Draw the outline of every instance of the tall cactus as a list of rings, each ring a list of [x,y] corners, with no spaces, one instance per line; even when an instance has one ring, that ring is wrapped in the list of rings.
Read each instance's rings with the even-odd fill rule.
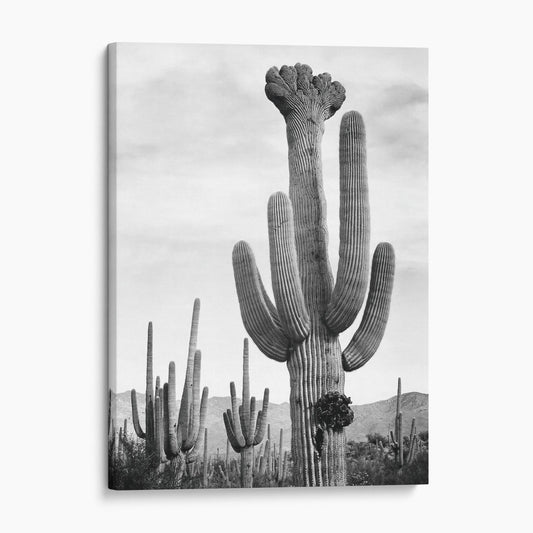
[[[328,235],[326,221],[326,204],[322,180],[321,143],[325,121],[339,109],[345,98],[345,90],[339,82],[332,82],[329,73],[313,76],[310,66],[297,64],[293,67],[271,68],[266,75],[266,94],[284,116],[289,150],[289,197],[280,191],[271,196],[268,205],[268,218],[271,270],[275,305],[269,298],[262,283],[251,248],[244,240],[236,244],[233,251],[233,266],[242,319],[248,334],[264,354],[275,361],[287,363],[291,387],[292,454],[295,466],[295,482],[299,485],[344,485],[346,478],[344,429],[317,426],[314,414],[314,404],[329,392],[344,393],[344,371],[353,371],[363,366],[375,353],[383,336],[388,317],[394,274],[394,251],[389,243],[378,244],[373,256],[368,297],[362,320],[350,343],[342,352],[338,336],[353,323],[363,304],[368,284],[368,272],[370,225],[366,163],[365,129],[361,115],[354,111],[344,114],[340,130],[340,235],[339,264],[335,284],[328,257]]]
[[[202,468],[202,488],[208,488],[208,470],[209,466],[208,453],[208,430],[206,427],[204,430],[203,457]]]
[[[145,430],[142,429],[139,418],[137,400],[136,390],[132,388],[131,393],[132,414],[134,428],[138,437],[146,441],[146,451],[149,456],[155,451],[155,401],[153,379],[153,348],[152,339],[153,333],[152,326],[152,322],[149,322],[148,327],[147,352],[146,379],[145,416]]]
[[[395,429],[390,431],[390,435],[391,447],[393,451],[397,462],[400,468],[403,467],[404,460],[403,445],[403,415],[401,409],[401,396],[402,398],[401,377],[398,378],[396,405]]]
[[[154,442],[154,450],[156,457],[156,462],[162,466],[167,460],[164,448],[164,436],[165,432],[164,419],[164,405],[163,388],[160,387],[160,379],[157,375],[155,394],[155,418],[154,429],[155,433]]]
[[[254,466],[253,453],[254,446],[260,444],[264,437],[267,421],[269,398],[269,389],[265,387],[262,408],[256,415],[256,397],[250,397],[249,364],[249,350],[248,339],[244,339],[243,354],[243,373],[242,404],[238,407],[237,402],[235,383],[230,382],[231,407],[223,415],[227,436],[232,447],[241,457],[241,486],[245,488],[252,487]]]
[[[202,356],[201,351],[197,349],[197,344],[200,304],[200,300],[196,299],[194,303],[189,344],[187,366],[179,412],[177,406],[175,362],[171,361],[169,365],[168,382],[163,385],[163,421],[164,431],[163,446],[166,456],[177,469],[178,479],[182,475],[185,465],[195,462],[202,447],[207,413],[208,387],[204,387],[200,398],[201,360]]]

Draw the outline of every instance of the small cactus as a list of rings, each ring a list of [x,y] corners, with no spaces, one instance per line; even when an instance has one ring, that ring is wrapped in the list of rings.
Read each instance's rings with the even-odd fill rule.
[[[230,383],[231,407],[223,414],[223,418],[228,438],[233,449],[241,455],[241,487],[253,487],[253,448],[263,440],[266,427],[269,399],[269,388],[264,389],[262,409],[256,414],[256,401],[255,397],[250,398],[249,365],[249,350],[248,339],[244,339],[243,354],[243,375],[242,404],[238,406],[234,381]]]
[[[418,438],[416,433],[416,419],[413,417],[411,424],[409,440],[409,445],[406,458],[404,454],[403,421],[403,415],[401,409],[401,401],[402,395],[401,382],[401,378],[398,378],[398,383],[396,403],[395,429],[389,433],[390,447],[393,450],[395,458],[400,469],[406,464],[410,464],[416,455],[417,451]]]
[[[413,461],[415,454],[415,449],[417,437],[416,434],[416,420],[414,417],[412,420],[410,435],[409,440],[409,448],[407,458],[407,464],[409,464]]]

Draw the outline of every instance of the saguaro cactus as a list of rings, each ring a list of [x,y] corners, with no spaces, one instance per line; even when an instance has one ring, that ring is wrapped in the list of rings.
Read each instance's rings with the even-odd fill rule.
[[[416,434],[416,419],[412,417],[412,421],[409,440],[409,447],[407,457],[407,464],[411,464],[415,456],[416,452],[416,446],[418,438]]]
[[[208,488],[208,470],[209,466],[208,449],[208,430],[206,427],[204,430],[203,457],[202,468],[202,488]]]
[[[242,404],[238,407],[237,402],[235,383],[230,382],[231,408],[222,414],[228,439],[235,452],[240,453],[241,459],[241,487],[253,487],[253,472],[254,468],[253,451],[254,446],[260,444],[264,437],[267,421],[269,398],[269,389],[265,387],[262,408],[256,415],[256,397],[250,397],[249,366],[249,350],[248,339],[244,339],[243,356],[243,373]]]
[[[166,463],[167,461],[164,448],[165,428],[164,421],[164,401],[163,390],[160,386],[160,379],[158,375],[156,380],[155,399],[155,425],[154,423],[155,432],[154,449],[156,456],[156,460],[158,464]]]
[[[292,454],[295,466],[295,482],[300,485],[345,485],[345,436],[342,428],[318,427],[314,414],[314,404],[330,392],[344,393],[344,371],[353,371],[363,366],[375,353],[384,334],[389,311],[394,272],[394,251],[389,243],[380,243],[373,254],[369,294],[361,323],[347,347],[341,351],[338,335],[353,323],[364,301],[368,283],[369,240],[370,224],[366,164],[365,129],[361,115],[354,111],[344,114],[340,130],[340,242],[338,271],[335,284],[328,258],[328,235],[326,221],[326,204],[322,181],[321,144],[325,121],[339,109],[345,98],[345,89],[328,74],[313,76],[310,66],[297,64],[293,67],[271,68],[266,75],[266,94],[284,116],[289,150],[289,197],[280,191],[271,196],[268,205],[268,219],[271,269],[275,306],[266,293],[250,246],[242,240],[233,249],[233,266],[242,318],[247,332],[262,352],[275,361],[287,363],[291,386]]]
[[[198,328],[200,307],[200,300],[196,299],[194,303],[188,354],[187,367],[179,412],[177,408],[175,362],[169,362],[169,368],[168,383],[164,384],[164,399],[163,424],[165,429],[164,442],[164,449],[167,457],[176,468],[180,478],[185,464],[194,462],[202,448],[207,411],[208,387],[204,387],[200,398],[201,361],[202,356],[201,351],[197,349]]]
[[[152,326],[152,322],[149,322],[148,329],[147,352],[146,381],[145,414],[145,431],[143,431],[139,420],[136,391],[135,389],[131,389],[131,397],[133,424],[136,433],[138,437],[146,440],[146,448],[147,454],[152,454],[155,450],[155,401],[153,379],[153,357],[152,348],[153,350],[152,337],[153,333]]]
[[[401,379],[399,376],[398,380],[397,391],[396,406],[395,427],[394,431],[390,430],[390,435],[391,447],[393,451],[397,462],[400,468],[403,466],[404,459],[403,446],[403,416],[401,410],[401,399],[402,395],[401,388]]]

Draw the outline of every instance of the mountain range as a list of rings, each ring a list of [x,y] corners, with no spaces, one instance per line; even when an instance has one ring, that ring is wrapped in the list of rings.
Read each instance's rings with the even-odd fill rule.
[[[388,399],[367,404],[351,406],[355,414],[354,422],[346,428],[347,440],[366,441],[366,434],[377,432],[385,436],[394,426],[394,419],[396,411],[396,396]],[[208,430],[208,452],[215,455],[218,449],[220,454],[225,455],[227,438],[222,415],[231,405],[230,397],[209,397],[207,420],[206,426]],[[416,426],[418,431],[428,430],[428,394],[413,392],[402,394],[401,405],[402,415],[404,423],[403,434],[408,436],[412,418],[416,418]],[[268,420],[271,427],[271,436],[276,445],[279,441],[279,430],[283,427],[283,450],[290,449],[290,439],[291,427],[289,403],[285,402],[281,404],[269,403]],[[116,427],[123,425],[124,419],[127,419],[128,434],[134,434],[132,419],[130,390],[112,395],[113,410]],[[141,425],[144,429],[144,418],[145,395],[137,392],[137,398]]]

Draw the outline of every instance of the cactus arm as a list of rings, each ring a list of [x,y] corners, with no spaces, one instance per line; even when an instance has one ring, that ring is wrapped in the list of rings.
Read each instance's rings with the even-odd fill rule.
[[[170,362],[169,367],[167,404],[168,406],[168,424],[167,428],[169,448],[170,455],[175,458],[179,453],[180,445],[178,441],[177,429],[178,423],[178,417],[176,399],[176,387],[175,366],[175,362]]]
[[[240,453],[241,449],[242,449],[235,433],[233,425],[231,421],[231,418],[226,411],[223,414],[223,418],[225,426],[228,439],[232,447],[236,453]]]
[[[260,457],[259,464],[259,475],[262,476],[264,475],[265,471],[265,460],[264,455]]]
[[[200,301],[197,297],[194,302],[189,341],[186,375],[184,382],[179,414],[178,422],[183,432],[183,437],[185,440],[189,422],[189,412],[193,399],[193,385],[194,363],[197,343],[200,307]]]
[[[207,413],[208,405],[208,397],[209,389],[206,385],[202,392],[202,397],[200,407],[199,433],[201,433],[206,426]]]
[[[265,462],[264,466],[267,473],[270,474],[271,458],[271,440],[267,438],[265,445],[264,454]]]
[[[138,410],[136,393],[136,389],[131,389],[131,393],[132,415],[134,428],[136,433],[139,438],[144,439],[146,438],[146,434],[142,429],[140,424]]]
[[[163,388],[163,447],[165,455],[168,459],[171,457],[169,441],[169,433],[168,429],[169,425],[168,395],[168,383],[164,383]]]
[[[282,481],[282,459],[283,437],[283,428],[280,428],[279,452],[279,458],[277,466],[277,478],[278,482]]]
[[[157,457],[160,463],[162,459],[162,453],[163,447],[161,439],[162,435],[161,429],[162,419],[162,411],[161,406],[162,402],[160,397],[158,393],[155,398],[155,410],[154,433],[154,446]]]
[[[203,459],[202,470],[202,485],[204,488],[208,488],[208,457],[207,446],[208,434],[208,430],[209,429],[205,428],[204,441]]]
[[[281,191],[271,196],[268,203],[268,221],[270,248],[270,258],[272,274],[272,282],[276,304],[285,335],[289,337],[293,342],[301,342],[307,337],[310,331],[310,319],[305,305],[300,278],[295,241],[293,212],[290,199]]]
[[[277,310],[275,306],[272,302],[266,290],[261,278],[258,274],[258,280],[261,291],[262,296],[264,300],[266,306],[270,314],[272,321],[276,327],[280,330],[282,330],[282,326],[280,318]]]
[[[154,395],[154,399],[156,399],[160,393],[160,376],[157,376],[156,378]],[[154,404],[154,411],[155,409],[155,402]],[[161,396],[161,401],[162,399],[162,394]],[[155,424],[154,422],[154,426],[155,428]]]
[[[260,444],[262,439],[264,435],[264,428],[266,428],[266,422],[267,418],[263,415],[263,411],[259,409],[255,426],[255,433],[253,442],[254,446]]]
[[[230,384],[231,408],[233,419],[233,425],[235,436],[240,447],[245,447],[245,439],[243,435],[237,402],[235,384],[236,383],[232,382]]]
[[[373,257],[369,294],[362,320],[351,341],[342,354],[343,367],[345,371],[353,371],[363,366],[375,353],[383,337],[385,330],[389,313],[395,266],[394,251],[391,245],[387,243],[380,243],[377,247]]]
[[[229,423],[232,433],[235,434],[235,427],[233,421],[233,417],[231,409],[227,409],[225,412],[228,418]]]
[[[239,404],[238,411],[238,416],[241,426],[245,442],[247,438],[246,429],[246,424],[244,419],[243,406]]]
[[[399,463],[400,467],[402,467],[404,463],[403,456],[403,443],[402,426],[402,422],[403,416],[401,411],[398,416],[398,428],[399,430],[397,438],[398,438],[398,443]]]
[[[154,437],[154,428],[155,406],[154,397],[153,374],[153,337],[152,322],[149,322],[148,326],[147,343],[147,357],[146,380],[146,399],[145,422],[147,445],[152,446]]]
[[[241,422],[243,435],[246,441],[248,441],[250,437],[250,390],[249,367],[249,350],[248,339],[245,337],[243,344],[243,369],[242,402],[242,415]]]
[[[409,442],[409,446],[407,460],[407,464],[410,464],[412,462],[414,454],[415,433],[415,429],[416,419],[412,418],[411,428],[410,433]]]
[[[286,362],[289,342],[277,324],[279,324],[279,317],[274,318],[269,309],[272,305],[267,304],[266,294],[258,271],[253,253],[249,245],[242,240],[233,248],[233,267],[236,286],[242,319],[246,330],[256,345],[267,357],[280,362]]]
[[[209,390],[207,386],[203,388],[200,406],[199,422],[197,434],[197,437],[190,453],[193,456],[197,454],[201,447],[203,443],[204,431],[206,428],[207,413],[208,405],[208,398]]]
[[[199,435],[199,420],[200,398],[200,387],[201,365],[201,350],[196,350],[194,359],[193,382],[193,387],[192,404],[190,409],[189,428],[187,438],[183,446],[184,451],[189,449],[193,446]]]
[[[401,400],[402,392],[401,377],[398,377],[397,388],[396,408],[396,416],[398,416],[400,412],[401,408]]]
[[[264,437],[267,425],[267,420],[269,401],[269,389],[265,388],[264,392],[262,408],[259,412],[257,421],[256,426],[256,430],[254,440],[254,445],[261,443]]]
[[[256,401],[255,397],[252,397],[250,402],[249,425],[246,438],[246,443],[248,446],[252,446],[254,442],[255,435],[256,419]]]
[[[362,306],[368,285],[368,277],[370,220],[366,163],[366,138],[364,122],[359,113],[352,111],[345,114],[342,119],[340,129],[339,157],[340,163],[340,236],[339,259],[336,282],[325,317],[329,329],[337,334],[347,329],[353,322]]]

